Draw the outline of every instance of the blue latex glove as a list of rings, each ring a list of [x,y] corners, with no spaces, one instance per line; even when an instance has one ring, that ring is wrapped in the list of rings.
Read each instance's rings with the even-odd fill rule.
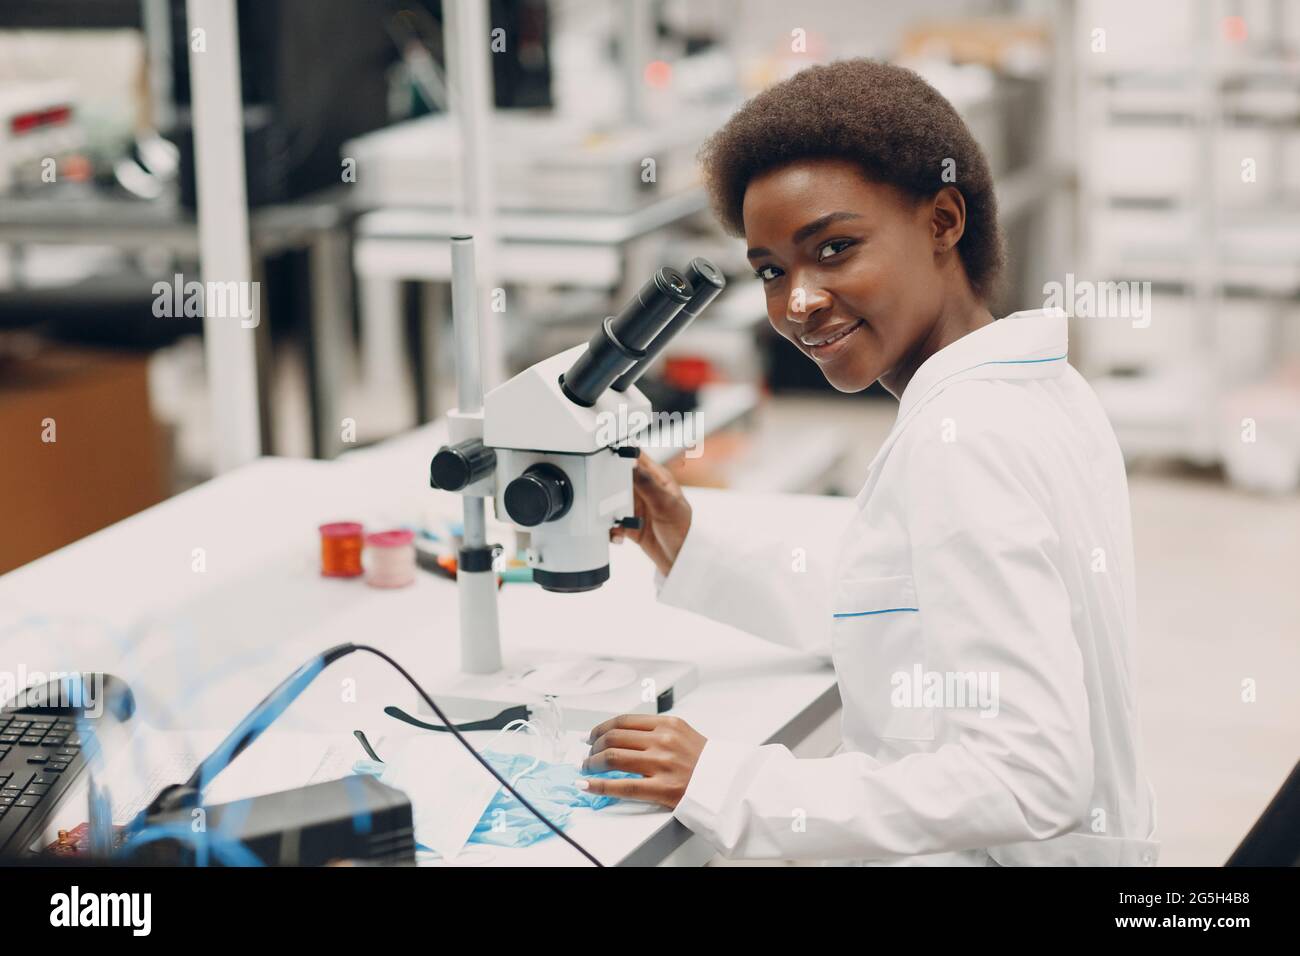
[[[618,798],[594,794],[576,787],[576,782],[581,775],[609,779],[635,777],[639,775],[621,771],[609,771],[585,775],[574,765],[540,762],[529,771],[535,759],[525,754],[504,754],[485,750],[482,755],[502,777],[509,781],[524,798],[558,827],[565,828],[573,808],[602,809]],[[471,843],[485,843],[502,846],[525,846],[555,834],[505,789],[500,787],[469,839]],[[527,771],[518,781],[513,780],[521,771]]]
[[[622,771],[607,771],[585,775],[574,765],[539,762],[533,768],[534,758],[525,754],[504,754],[493,751],[482,751],[483,758],[531,804],[557,826],[564,829],[574,808],[598,810],[616,801],[615,797],[590,793],[577,787],[575,782],[581,777],[612,779],[634,778],[641,775]],[[555,834],[505,789],[499,787],[467,842],[512,847],[523,847]],[[353,768],[356,773],[381,774],[384,768],[384,763],[358,759]],[[515,782],[515,776],[524,771],[528,771]]]

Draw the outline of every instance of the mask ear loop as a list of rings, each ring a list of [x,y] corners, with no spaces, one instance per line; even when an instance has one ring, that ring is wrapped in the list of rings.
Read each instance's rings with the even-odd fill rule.
[[[533,719],[543,727],[542,736],[549,743],[551,759],[556,762],[563,760],[563,709],[558,698],[553,695],[545,695],[543,707],[533,714]]]
[[[540,731],[534,723],[526,719],[515,719],[506,724],[492,739],[493,744],[500,736],[510,733],[518,733],[526,727],[535,735],[541,736]],[[536,769],[542,762],[540,757],[535,757],[532,764],[514,776],[510,781],[512,787],[516,785],[521,778]]]

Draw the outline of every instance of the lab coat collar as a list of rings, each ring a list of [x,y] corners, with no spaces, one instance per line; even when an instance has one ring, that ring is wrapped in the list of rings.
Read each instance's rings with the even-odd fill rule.
[[[1016,312],[971,332],[932,355],[917,369],[900,399],[899,410],[894,426],[869,467],[868,479],[857,499],[860,505],[870,493],[880,464],[912,416],[932,397],[953,383],[970,379],[1020,379],[1053,377],[1061,374],[1068,360],[1068,318],[1064,311],[1054,308]]]
[[[1054,376],[1060,374],[1067,357],[1068,329],[1066,313],[1058,309],[1041,309],[1014,313],[969,333],[932,355],[917,369],[900,399],[898,421],[902,421],[931,394],[940,390],[954,378],[1018,378]]]

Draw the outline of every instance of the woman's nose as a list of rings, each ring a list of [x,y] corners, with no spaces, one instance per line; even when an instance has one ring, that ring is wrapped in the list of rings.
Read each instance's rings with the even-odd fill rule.
[[[823,289],[813,286],[796,285],[791,290],[787,303],[787,319],[792,322],[801,323],[806,322],[813,315],[830,304],[830,297]]]

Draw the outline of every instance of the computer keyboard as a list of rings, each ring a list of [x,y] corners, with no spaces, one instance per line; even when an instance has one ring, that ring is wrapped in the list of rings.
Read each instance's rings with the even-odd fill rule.
[[[22,852],[22,839],[28,835],[35,839],[44,821],[82,769],[85,759],[82,753],[83,737],[73,720],[54,718],[30,711],[0,711],[0,852],[8,855]]]
[[[45,688],[29,689],[0,709],[0,857],[20,856],[36,840],[63,798],[76,781],[96,745],[95,730],[100,720],[129,717],[133,707],[129,692],[121,682],[107,677],[103,685],[115,691],[109,707],[96,706],[93,716],[86,708],[63,703],[78,696],[59,695]]]

